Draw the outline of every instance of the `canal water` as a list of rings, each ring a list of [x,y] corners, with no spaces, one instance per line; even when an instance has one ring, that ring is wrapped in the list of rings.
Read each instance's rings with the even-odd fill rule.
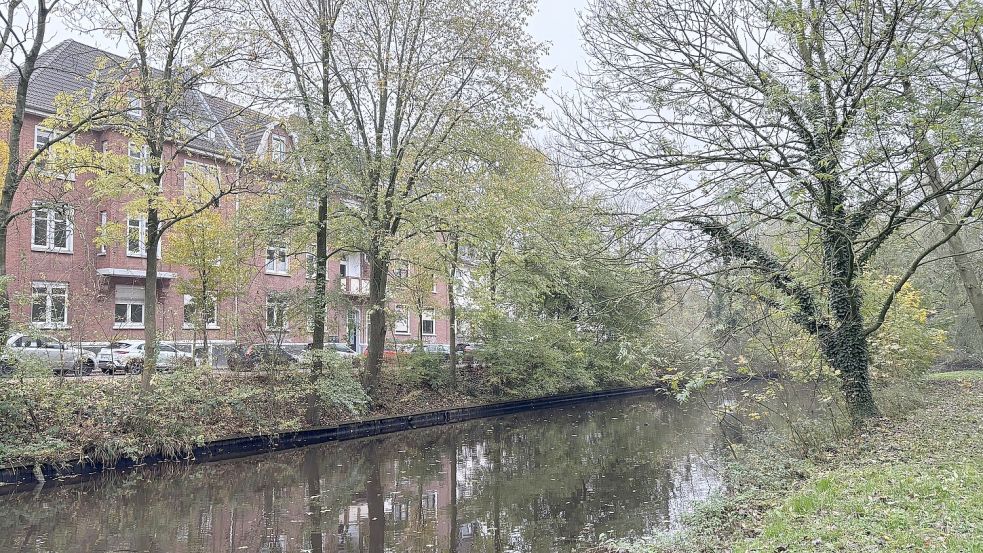
[[[594,402],[494,418],[195,466],[175,463],[104,475],[89,481],[0,496],[0,552],[149,552],[172,553],[211,552],[462,552],[569,552],[582,550],[612,537],[637,537],[674,529],[697,502],[722,487],[719,469],[726,458],[725,435],[712,412],[700,401],[683,408],[671,400],[648,396]]]

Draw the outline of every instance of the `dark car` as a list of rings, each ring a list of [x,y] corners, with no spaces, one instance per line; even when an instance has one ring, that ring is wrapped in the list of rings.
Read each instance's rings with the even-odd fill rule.
[[[282,346],[271,344],[254,344],[243,350],[235,348],[229,353],[229,369],[235,371],[249,371],[261,366],[284,368],[300,362],[300,356],[290,352]]]

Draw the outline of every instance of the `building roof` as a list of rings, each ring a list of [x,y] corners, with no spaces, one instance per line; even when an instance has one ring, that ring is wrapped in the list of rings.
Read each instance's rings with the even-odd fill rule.
[[[69,39],[54,46],[40,55],[28,87],[27,106],[29,110],[48,114],[54,113],[56,98],[59,93],[76,94],[87,90],[94,92],[98,84],[113,80],[122,80],[132,66],[130,59]],[[187,91],[183,104],[176,109],[185,112],[185,118],[201,130],[200,135],[190,141],[189,147],[213,153],[245,157],[259,153],[265,145],[265,137],[278,121],[273,117],[201,91]],[[12,72],[2,79],[9,86],[16,86],[17,74]],[[215,132],[202,132],[207,128]]]

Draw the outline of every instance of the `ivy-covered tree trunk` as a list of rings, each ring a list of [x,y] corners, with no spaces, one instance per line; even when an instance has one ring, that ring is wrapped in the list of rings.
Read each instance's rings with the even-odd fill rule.
[[[879,414],[871,389],[869,374],[870,356],[861,310],[861,291],[856,283],[833,280],[830,292],[830,306],[836,320],[834,328],[822,331],[818,337],[821,351],[831,367],[839,373],[840,387],[851,419],[855,425]]]

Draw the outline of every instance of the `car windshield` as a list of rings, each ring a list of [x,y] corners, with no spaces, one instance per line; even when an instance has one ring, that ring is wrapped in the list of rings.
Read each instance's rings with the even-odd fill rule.
[[[108,345],[109,349],[125,349],[129,348],[133,345],[132,344],[127,342],[113,342]]]

